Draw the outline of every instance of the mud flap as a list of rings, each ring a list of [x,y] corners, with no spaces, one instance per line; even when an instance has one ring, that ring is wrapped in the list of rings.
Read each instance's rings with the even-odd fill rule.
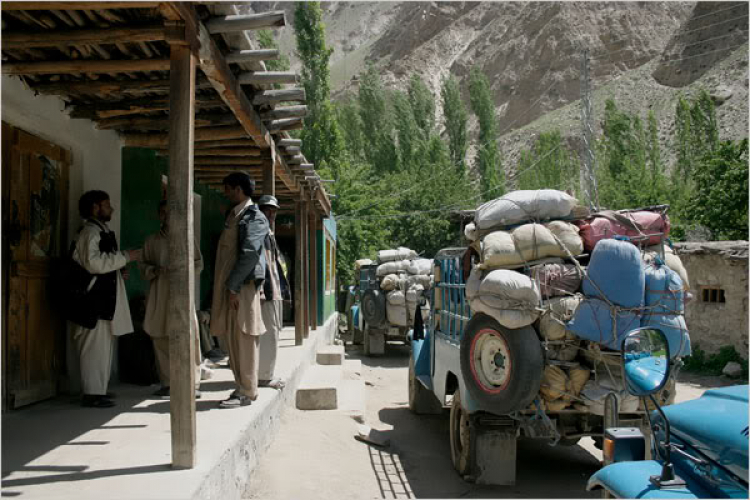
[[[474,462],[472,469],[474,481],[478,484],[487,485],[514,485],[516,478],[517,432],[516,426],[491,426],[479,425],[479,421],[473,420],[474,431],[471,436],[475,440],[474,445],[475,454],[473,458]]]

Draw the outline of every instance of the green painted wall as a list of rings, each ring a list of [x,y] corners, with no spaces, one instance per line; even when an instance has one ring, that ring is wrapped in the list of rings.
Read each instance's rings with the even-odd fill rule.
[[[336,243],[335,238],[331,238],[329,233],[323,230],[318,230],[316,234],[318,273],[318,303],[317,312],[318,310],[317,324],[322,325],[335,311],[335,275],[333,282],[331,293],[326,296],[326,281],[327,277],[326,270],[326,264],[329,257],[326,251],[326,239],[330,239],[331,243],[330,247],[331,252],[335,253],[336,247]],[[333,267],[335,270],[335,262]]]
[[[121,228],[122,234],[120,238],[122,248],[134,248],[142,246],[147,236],[159,230],[159,224],[157,212],[158,203],[161,198],[161,177],[168,172],[168,162],[166,158],[157,156],[152,149],[126,147],[122,149],[122,187]],[[204,261],[204,269],[201,275],[201,289],[200,305],[204,308],[212,286],[217,242],[224,224],[223,205],[227,203],[222,195],[196,182],[194,192],[201,196],[201,237],[200,246]],[[130,278],[126,283],[129,298],[145,294],[147,284],[132,265]]]

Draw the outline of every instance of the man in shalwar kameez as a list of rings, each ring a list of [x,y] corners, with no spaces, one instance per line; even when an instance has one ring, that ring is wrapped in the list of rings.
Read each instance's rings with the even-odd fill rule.
[[[167,201],[161,201],[159,205],[159,218],[162,226],[160,231],[146,238],[143,249],[143,261],[140,265],[141,272],[145,279],[149,281],[149,289],[147,293],[146,310],[143,325],[143,329],[152,339],[154,347],[156,362],[161,388],[155,392],[153,396],[168,400],[170,396],[170,370],[169,337],[167,326],[167,321],[169,301],[169,283],[168,270],[170,261],[167,216]],[[201,398],[199,389],[201,378],[201,351],[197,333],[199,327],[195,307],[191,304],[191,313],[195,329],[195,380],[196,398]],[[203,261],[197,242],[194,246],[194,256],[195,278],[197,280],[203,268]]]
[[[266,264],[264,245],[269,233],[269,222],[251,199],[255,183],[244,171],[228,175],[223,181],[225,194],[233,206],[228,212],[217,250],[213,298],[211,314],[211,336],[225,337],[229,352],[229,362],[235,379],[236,389],[227,400],[220,402],[221,408],[233,408],[248,405],[258,397],[258,356],[259,336],[265,332],[261,311],[259,290],[265,280]]]
[[[79,201],[79,213],[86,221],[77,238],[72,259],[93,276],[90,287],[90,307],[96,310],[97,319],[94,327],[89,329],[77,324],[73,327],[73,338],[79,356],[82,388],[82,406],[104,408],[114,406],[114,402],[108,397],[107,389],[110,377],[114,342],[114,337],[134,331],[123,277],[120,271],[131,261],[138,261],[141,257],[141,250],[118,251],[116,236],[107,225],[113,212],[108,193],[101,191],[87,191]]]

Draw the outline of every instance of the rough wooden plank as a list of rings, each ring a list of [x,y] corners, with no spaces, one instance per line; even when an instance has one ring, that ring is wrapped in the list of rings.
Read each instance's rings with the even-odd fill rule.
[[[169,129],[170,121],[168,117],[161,118],[157,118],[150,116],[129,116],[127,117],[115,117],[98,120],[96,127],[101,130],[122,130],[137,129],[144,130],[165,131]],[[200,115],[196,116],[194,121],[195,127],[204,127],[228,125],[236,125],[237,121],[233,114],[229,113],[214,114]]]
[[[25,62],[6,63],[2,64],[2,73],[8,75],[32,75],[55,74],[80,74],[85,73],[89,74],[164,71],[169,71],[169,59],[140,59],[138,60],[80,60]]]
[[[301,129],[305,126],[302,118],[288,118],[286,119],[276,120],[267,122],[267,129],[271,132],[289,131],[290,130]]]
[[[154,8],[158,6],[160,2],[128,1],[115,1],[97,2],[75,1],[57,1],[53,2],[39,1],[7,1],[0,4],[3,11],[25,10],[49,10],[53,8],[57,10],[88,10],[121,9]]]
[[[288,106],[275,109],[261,114],[261,120],[274,120],[290,118],[295,118],[306,117],[309,108],[305,105],[299,105],[297,106]]]
[[[168,309],[167,326],[170,342],[170,405],[172,448],[172,465],[176,468],[194,468],[196,461],[195,368],[195,343],[193,339],[197,334],[192,317],[195,301],[194,286],[193,176],[194,90],[196,61],[187,46],[172,45],[170,75],[170,121],[169,148],[170,152],[168,198],[169,206],[169,238],[170,264],[169,279],[170,299]]]
[[[194,140],[197,141],[225,139],[234,139],[246,137],[247,134],[243,127],[215,127],[213,128],[203,128],[199,129],[194,132]],[[168,134],[160,133],[128,133],[122,135],[126,146],[133,146],[159,148],[168,146]]]
[[[274,104],[284,102],[289,102],[293,101],[304,102],[306,98],[304,89],[295,88],[291,89],[267,90],[260,94],[258,94],[253,97],[253,105]]]
[[[169,79],[159,79],[157,80],[142,80],[108,81],[61,82],[37,84],[31,86],[32,90],[40,94],[48,95],[71,94],[105,94],[103,95],[124,93],[133,94],[142,94],[152,92],[168,92],[169,88]],[[207,79],[201,75],[196,80],[196,89],[204,89],[212,87]]]
[[[207,30],[211,34],[229,33],[248,30],[259,29],[274,27],[282,27],[286,25],[284,11],[274,11],[256,14],[244,15],[231,15],[211,18],[205,24]]]
[[[278,141],[277,140],[277,144],[282,147],[291,146],[296,146],[301,147],[302,143],[302,139],[293,139],[285,138]]]
[[[209,166],[257,166],[262,165],[265,160],[259,158],[249,157],[196,157],[194,161],[194,165]]]
[[[299,77],[295,72],[279,71],[258,71],[254,72],[246,72],[240,73],[237,79],[240,85],[252,85],[275,84],[294,84],[299,83]]]
[[[200,142],[195,144],[195,149],[209,149],[217,147],[246,147],[251,148],[256,146],[255,142],[248,138],[249,139],[232,139],[226,140],[206,141]]]
[[[274,195],[274,197],[276,193],[275,184],[275,171],[276,161],[270,161],[265,163],[262,167],[263,183],[263,189],[262,193],[268,195]]]
[[[127,42],[165,41],[165,31],[163,26],[152,26],[132,27],[113,27],[102,29],[89,29],[46,31],[42,33],[36,32],[2,32],[2,45],[4,50],[11,49],[20,49],[65,46],[74,46],[80,44],[111,44]]]
[[[246,63],[277,59],[280,57],[280,53],[278,49],[260,49],[256,50],[241,50],[230,53],[226,55],[226,62],[230,64],[237,63]]]

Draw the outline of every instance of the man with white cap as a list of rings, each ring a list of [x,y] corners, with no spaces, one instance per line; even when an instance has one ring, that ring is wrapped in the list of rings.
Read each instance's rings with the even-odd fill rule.
[[[269,221],[270,232],[264,246],[266,254],[266,276],[263,288],[261,292],[261,307],[263,321],[267,330],[260,336],[258,382],[259,387],[269,387],[279,390],[284,387],[284,382],[274,375],[278,346],[279,333],[282,327],[283,309],[283,300],[289,296],[289,288],[280,259],[280,254],[274,232],[276,213],[280,207],[277,199],[271,195],[263,195],[258,200],[258,206]]]

